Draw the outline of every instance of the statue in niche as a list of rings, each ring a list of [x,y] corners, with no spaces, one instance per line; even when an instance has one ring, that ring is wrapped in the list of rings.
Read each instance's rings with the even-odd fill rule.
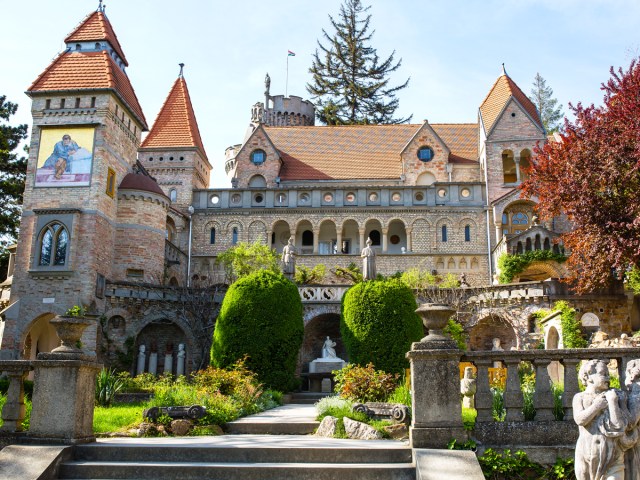
[[[473,367],[465,367],[463,380],[462,378],[460,382],[461,395],[463,396],[462,401],[462,406],[465,408],[474,408],[474,398],[477,388],[477,383],[473,373]]]
[[[180,343],[178,346],[176,376],[184,375],[185,371],[185,359],[186,355],[185,348],[184,344]]]
[[[136,374],[139,375],[143,373],[144,373],[145,369],[146,357],[146,346],[143,344],[139,346],[139,350],[138,357]]]
[[[459,279],[460,287],[463,288],[469,288],[470,286],[470,285],[467,280],[466,275],[467,274],[463,272],[462,274],[461,272]]]
[[[295,268],[296,258],[295,260],[296,253],[296,249],[293,243],[293,237],[290,237],[287,245],[283,249],[282,256],[281,258],[283,267],[283,272],[287,278],[292,279],[295,275]]]
[[[609,388],[609,372],[606,362],[602,360],[589,360],[581,366],[578,377],[585,387],[585,391],[577,393],[573,399],[574,421],[579,425],[579,436],[575,451],[575,471],[577,480],[622,480],[635,477],[625,476],[625,457],[624,450],[628,448],[627,431],[630,419],[625,393]]]
[[[366,242],[366,247],[362,249],[361,254],[362,259],[363,257],[363,274],[364,280],[375,280],[377,276],[376,269],[376,258],[375,250],[371,247],[372,241],[369,237]]]
[[[336,352],[335,350],[336,342],[332,341],[329,336],[327,336],[322,349],[322,358],[337,358]]]

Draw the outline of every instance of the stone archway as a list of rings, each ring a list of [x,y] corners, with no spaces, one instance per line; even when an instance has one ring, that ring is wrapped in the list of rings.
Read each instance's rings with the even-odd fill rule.
[[[304,337],[299,356],[299,360],[298,371],[306,373],[309,367],[309,362],[321,357],[323,343],[328,335],[336,344],[336,355],[346,361],[347,357],[346,351],[340,335],[340,315],[335,313],[321,313],[305,323]]]
[[[170,362],[171,373],[176,375],[177,359],[180,343],[186,346],[185,370],[186,375],[190,370],[189,366],[193,361],[193,355],[194,353],[190,347],[191,343],[182,327],[176,323],[168,319],[157,319],[146,324],[137,334],[135,342],[135,356],[133,368],[135,374],[138,374],[138,364],[141,345],[145,345],[145,358],[144,371],[153,373],[151,353],[156,353],[156,364],[155,373],[159,375],[165,373],[169,373],[165,369],[165,361],[167,355],[171,355]]]
[[[505,350],[509,350],[513,347],[518,348],[518,337],[512,325],[501,317],[497,315],[489,315],[479,320],[470,330],[470,350],[491,350],[493,345],[493,338],[499,338],[501,347]]]
[[[23,359],[30,360],[35,360],[38,353],[49,352],[61,344],[54,327],[48,322],[56,316],[52,313],[47,313],[36,317],[27,330],[22,343],[22,350],[21,354]]]

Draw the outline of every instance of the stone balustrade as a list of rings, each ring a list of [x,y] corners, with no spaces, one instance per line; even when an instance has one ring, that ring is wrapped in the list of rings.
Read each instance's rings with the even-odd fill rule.
[[[307,302],[320,303],[340,303],[343,296],[350,286],[344,285],[345,286],[336,285],[307,285],[298,287],[299,292],[303,303]]]
[[[27,375],[33,368],[33,361],[23,360],[7,360],[5,361],[0,361],[0,371],[7,375],[9,382],[6,401],[2,409],[2,416],[3,424],[0,428],[0,434],[13,434],[22,431],[22,423],[25,417],[24,389],[23,382]]]

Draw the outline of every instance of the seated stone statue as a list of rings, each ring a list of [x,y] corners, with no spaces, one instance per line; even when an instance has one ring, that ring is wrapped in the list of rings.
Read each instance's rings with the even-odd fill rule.
[[[322,349],[322,357],[325,358],[337,358],[336,352],[335,350],[336,342],[332,341],[329,336],[327,336]]]
[[[609,374],[606,362],[599,360],[591,360],[584,363],[579,372],[579,378],[586,388],[584,392],[577,393],[573,399],[574,420],[579,425],[579,436],[575,451],[575,472],[577,480],[622,480],[635,477],[625,477],[624,447],[620,443],[630,422],[624,393],[609,388]]]

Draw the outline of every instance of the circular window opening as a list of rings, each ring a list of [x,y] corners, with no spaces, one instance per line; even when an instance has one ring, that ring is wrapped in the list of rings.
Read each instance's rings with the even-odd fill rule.
[[[217,195],[212,195],[210,199],[211,203],[214,205],[218,205],[220,201],[220,197]]]
[[[153,161],[153,157],[149,157],[148,161],[149,159],[149,161]]]
[[[369,194],[369,201],[373,202],[377,202],[379,197],[378,198],[378,194],[375,192],[373,192]]]
[[[471,194],[470,190],[467,188],[463,188],[460,193],[462,198],[469,198]]]
[[[251,158],[251,162],[256,165],[260,165],[264,163],[266,159],[266,154],[263,150],[259,149],[255,149],[257,150],[252,151],[250,158]]]
[[[163,161],[163,157],[159,157],[159,161]]]
[[[420,202],[424,200],[424,194],[421,192],[417,192],[415,195],[415,200]]]
[[[397,235],[392,235],[389,240],[390,240],[391,244],[396,245],[399,243],[400,243],[400,237]]]
[[[443,188],[442,188],[438,190],[438,196],[441,198],[445,198],[447,195],[447,190]]]
[[[174,157],[170,157],[169,160],[172,161],[174,160]]]
[[[184,157],[181,156],[180,158],[179,156],[179,160],[182,161],[184,160]]]
[[[401,195],[399,192],[394,192],[392,195],[392,201],[397,202],[401,201],[402,196]]]
[[[310,195],[307,193],[301,193],[299,197],[300,202],[303,203],[308,203],[310,199]]]
[[[516,115],[515,111],[514,113],[511,114],[512,117],[515,117]]]
[[[235,194],[233,194],[231,198],[232,203],[236,204],[240,203],[241,199],[241,195],[237,193]]]
[[[423,146],[418,149],[417,155],[419,160],[423,162],[428,162],[434,159],[434,152],[432,148],[427,146]]]
[[[258,203],[262,203],[264,198],[262,194],[256,194],[254,197],[255,202]]]
[[[347,202],[355,202],[356,197],[354,193],[353,192],[349,192],[348,194],[347,192],[346,198],[345,196]]]
[[[325,202],[329,203],[333,201],[333,195],[330,193],[325,193],[323,198]]]

